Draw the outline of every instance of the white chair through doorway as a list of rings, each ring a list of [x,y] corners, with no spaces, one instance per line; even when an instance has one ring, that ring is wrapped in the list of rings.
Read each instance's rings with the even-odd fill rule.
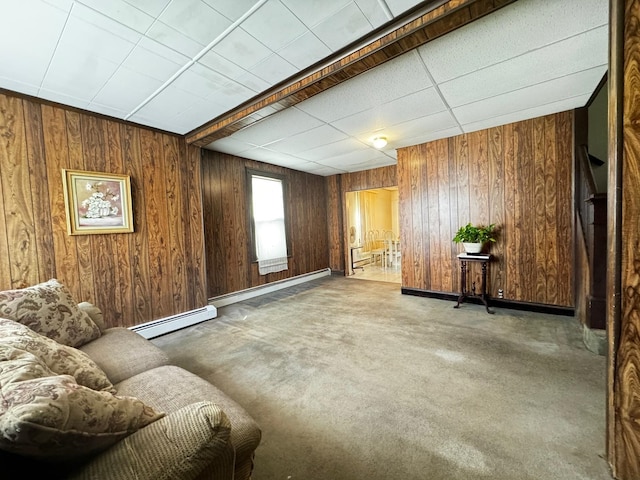
[[[385,253],[386,251],[384,243],[384,239],[380,236],[380,232],[377,230],[369,230],[370,248],[371,261],[373,265],[376,265],[379,258],[382,267],[386,267],[386,257]]]

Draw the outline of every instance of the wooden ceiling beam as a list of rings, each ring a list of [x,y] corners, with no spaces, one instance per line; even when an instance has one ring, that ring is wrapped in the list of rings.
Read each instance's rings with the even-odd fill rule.
[[[297,104],[315,95],[371,69],[387,61],[427,43],[432,40],[483,17],[517,0],[443,0],[424,2],[420,10],[413,9],[387,26],[383,26],[366,39],[364,46],[347,47],[320,66],[314,65],[302,71],[294,78],[277,85],[260,96],[252,99],[236,108],[190,132],[186,136],[187,144],[203,147],[214,141],[228,136],[277,112]]]

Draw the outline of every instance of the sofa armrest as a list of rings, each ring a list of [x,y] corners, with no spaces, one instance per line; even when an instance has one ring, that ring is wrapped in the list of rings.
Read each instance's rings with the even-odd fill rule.
[[[228,443],[231,425],[219,405],[206,401],[192,404],[175,411],[130,435],[84,464],[68,478],[75,480],[154,480],[195,479],[204,469],[220,461],[220,472],[233,472],[233,452]],[[217,476],[214,478],[225,478],[225,476]]]
[[[113,327],[103,331],[100,337],[81,346],[80,350],[87,354],[105,373],[111,382],[115,384],[143,372],[169,363],[169,357],[157,346],[137,333],[127,328],[121,327]]]

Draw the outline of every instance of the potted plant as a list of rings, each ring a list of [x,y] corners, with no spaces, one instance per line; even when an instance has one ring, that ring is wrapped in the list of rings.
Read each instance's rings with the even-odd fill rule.
[[[460,227],[453,239],[454,243],[462,243],[466,253],[480,253],[485,243],[496,241],[495,228],[495,224],[491,224],[487,226],[481,225],[473,225],[469,222],[466,226]]]

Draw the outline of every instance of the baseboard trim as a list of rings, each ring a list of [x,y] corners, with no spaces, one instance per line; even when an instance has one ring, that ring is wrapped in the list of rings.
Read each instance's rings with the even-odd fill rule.
[[[492,307],[535,312],[552,314],[556,315],[571,316],[575,316],[575,309],[571,307],[526,302],[502,299],[495,298],[491,298],[488,304]],[[419,289],[403,287],[401,289],[402,294],[434,298],[453,301],[457,301],[459,295],[455,293]],[[476,298],[465,298],[465,303],[482,304],[480,300]]]
[[[217,308],[211,305],[207,306],[160,319],[148,322],[131,327],[129,329],[148,339],[162,335],[217,317]]]
[[[326,276],[331,276],[331,270],[328,268],[278,281],[255,287],[215,297],[209,298],[209,304],[218,308],[269,293]]]

